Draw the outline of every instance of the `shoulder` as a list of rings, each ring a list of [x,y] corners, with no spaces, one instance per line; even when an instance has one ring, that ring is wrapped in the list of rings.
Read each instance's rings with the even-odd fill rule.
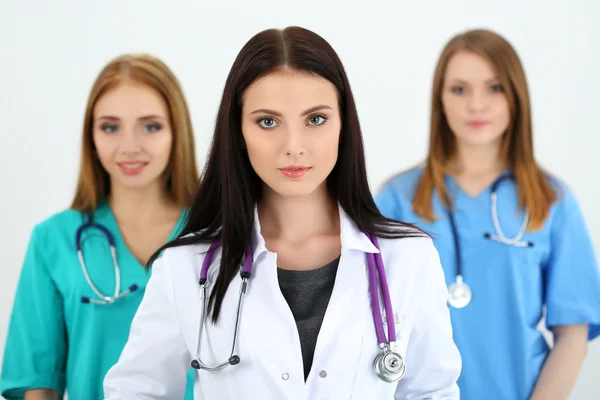
[[[556,218],[562,219],[570,215],[574,212],[580,212],[580,208],[579,203],[574,193],[565,181],[553,175],[546,174],[547,179],[555,193],[556,197],[554,204],[551,207],[551,214]]]
[[[438,253],[430,237],[411,237],[399,239],[380,239],[380,246],[381,256],[383,260],[389,289],[395,302],[394,308],[399,316],[406,317],[407,327],[418,318],[417,313],[425,297],[432,296],[442,299],[440,303],[446,303],[442,298],[446,295],[444,276]]]
[[[199,256],[202,261],[210,246],[210,243],[195,243],[193,244],[186,244],[178,245],[164,249],[163,256],[169,260],[181,260],[192,259],[197,260]],[[191,234],[186,234],[181,239],[183,240],[192,238],[195,235]]]
[[[419,181],[423,174],[424,166],[417,166],[408,170],[399,173],[388,179],[381,187],[374,197],[375,202],[381,213],[386,217],[397,220],[404,220],[412,208],[411,204]]]
[[[64,234],[71,234],[79,227],[84,220],[84,217],[80,211],[71,209],[67,209],[54,214],[39,222],[34,226],[32,234],[37,240],[57,239],[59,237]]]
[[[420,165],[398,173],[387,179],[380,187],[378,191],[378,197],[389,195],[393,195],[398,198],[403,198],[412,199],[418,183],[423,175],[424,167]]]
[[[412,258],[425,256],[429,257],[430,252],[435,249],[432,239],[429,236],[425,235],[412,237],[390,238],[377,238],[382,252],[386,252],[394,255],[394,257],[405,258]]]
[[[386,269],[395,274],[400,274],[404,276],[425,277],[431,264],[439,263],[438,254],[432,239],[428,236],[418,236],[393,239],[388,239],[378,238],[381,254],[386,265]]]
[[[185,279],[193,277],[192,282],[197,282],[202,264],[210,247],[210,243],[196,243],[194,244],[182,244],[167,248],[163,250],[152,266],[153,269],[157,267],[165,269],[169,271],[168,273],[173,276],[174,281],[178,280],[180,276]],[[214,264],[221,258],[220,249],[217,249],[210,264]],[[193,234],[189,234],[182,237],[183,240],[193,237]]]

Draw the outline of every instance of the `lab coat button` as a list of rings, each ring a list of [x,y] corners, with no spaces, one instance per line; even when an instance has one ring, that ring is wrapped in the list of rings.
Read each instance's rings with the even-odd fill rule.
[[[288,373],[284,373],[283,375],[282,373],[282,378],[283,380],[287,380],[289,379],[289,375]]]
[[[322,369],[319,373],[319,376],[322,378],[326,378],[327,376],[327,371],[323,370]]]

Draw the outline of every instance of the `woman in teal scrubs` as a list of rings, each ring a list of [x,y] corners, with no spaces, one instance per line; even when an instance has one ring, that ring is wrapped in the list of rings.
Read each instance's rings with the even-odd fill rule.
[[[165,242],[176,237],[183,222],[198,180],[192,127],[186,102],[176,77],[161,60],[145,55],[128,55],[114,59],[102,70],[91,91],[85,115],[80,175],[75,197],[70,209],[59,213],[38,224],[33,230],[18,285],[9,327],[0,381],[0,393],[7,399],[58,399],[67,391],[69,399],[103,399],[102,382],[107,371],[117,361],[128,338],[130,324],[141,301],[149,275],[143,267],[151,254]],[[113,296],[117,277],[124,295],[113,301],[103,302],[87,281],[86,272],[93,286],[104,296]],[[193,399],[193,370],[189,371],[186,399]],[[77,241],[77,231],[89,220],[98,225],[83,229]],[[108,237],[114,238],[116,261],[112,258]],[[77,242],[81,245],[82,260],[78,259]]]
[[[600,278],[593,245],[577,201],[564,183],[542,170],[534,160],[529,96],[525,75],[517,55],[509,43],[493,32],[477,30],[460,34],[451,40],[441,54],[434,76],[429,154],[424,166],[414,168],[391,179],[378,194],[376,201],[382,213],[388,217],[417,225],[432,234],[445,271],[455,341],[462,355],[464,369],[458,382],[463,400],[497,399],[510,400],[567,399],[586,355],[587,342],[600,334]],[[545,323],[553,334],[554,346],[550,349],[537,327],[546,308]]]

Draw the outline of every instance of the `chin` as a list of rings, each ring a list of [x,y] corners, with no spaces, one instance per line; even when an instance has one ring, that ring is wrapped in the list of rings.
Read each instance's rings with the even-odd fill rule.
[[[151,185],[157,180],[155,179],[150,179],[146,177],[138,176],[129,177],[121,177],[117,180],[120,187],[131,189],[142,189]]]
[[[286,182],[279,182],[275,185],[268,185],[273,192],[282,197],[289,198],[297,198],[306,197],[312,195],[319,187],[319,185],[315,185],[314,182],[290,181]]]
[[[472,146],[487,146],[496,144],[501,141],[502,135],[495,132],[469,132],[460,136],[460,140],[465,144]]]

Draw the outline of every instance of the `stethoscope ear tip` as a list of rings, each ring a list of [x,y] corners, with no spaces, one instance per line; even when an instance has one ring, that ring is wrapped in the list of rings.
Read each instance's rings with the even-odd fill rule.
[[[81,302],[85,304],[90,303],[90,299],[88,297],[82,296],[81,298]]]
[[[198,361],[197,360],[193,360],[191,363],[191,367],[195,369],[200,369],[200,366]]]
[[[132,292],[136,291],[138,289],[138,285],[136,284],[134,284],[130,286],[129,289]]]
[[[229,358],[229,364],[232,365],[236,365],[240,363],[240,357],[236,355],[234,355]]]
[[[490,239],[491,238],[491,234],[487,233],[484,233],[484,237],[487,239]]]

